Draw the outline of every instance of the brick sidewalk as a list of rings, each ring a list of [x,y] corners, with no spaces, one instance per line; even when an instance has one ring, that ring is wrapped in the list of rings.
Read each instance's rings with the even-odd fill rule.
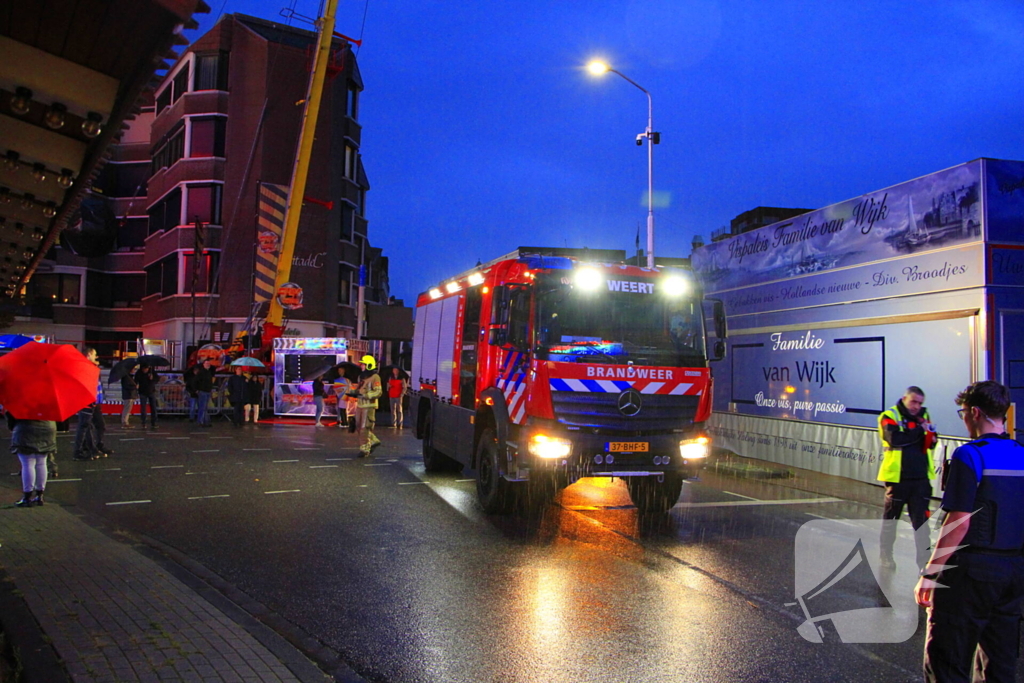
[[[29,509],[0,506],[0,567],[21,595],[74,682],[167,681],[325,681],[331,679],[291,645],[266,628],[259,639],[161,565],[125,543],[117,542],[55,503]],[[8,623],[17,617],[8,608],[0,617],[6,634],[32,627],[24,623]],[[27,681],[38,663],[23,655]],[[50,680],[49,675],[36,670],[36,680]],[[0,495],[13,493],[0,487]]]

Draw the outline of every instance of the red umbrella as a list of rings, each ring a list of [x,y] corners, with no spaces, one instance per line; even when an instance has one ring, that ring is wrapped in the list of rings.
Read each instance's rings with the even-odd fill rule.
[[[96,400],[100,369],[72,346],[31,342],[0,358],[0,404],[17,419],[63,421]]]

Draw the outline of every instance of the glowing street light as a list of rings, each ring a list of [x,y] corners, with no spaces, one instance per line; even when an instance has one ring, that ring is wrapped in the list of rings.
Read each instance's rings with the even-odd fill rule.
[[[606,63],[599,60],[593,60],[587,64],[588,71],[595,76],[600,76],[609,72],[616,74],[642,91],[648,98],[648,122],[646,130],[636,138],[637,145],[642,145],[645,137],[648,143],[648,207],[647,230],[647,267],[654,269],[654,215],[653,192],[653,145],[660,143],[660,133],[653,131],[652,98],[650,92],[622,73],[612,68]]]

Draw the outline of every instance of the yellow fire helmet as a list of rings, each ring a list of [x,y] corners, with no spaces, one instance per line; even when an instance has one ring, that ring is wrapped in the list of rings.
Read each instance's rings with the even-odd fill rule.
[[[368,370],[374,370],[376,367],[376,362],[373,356],[369,355],[364,355],[360,360],[361,363],[365,364]]]

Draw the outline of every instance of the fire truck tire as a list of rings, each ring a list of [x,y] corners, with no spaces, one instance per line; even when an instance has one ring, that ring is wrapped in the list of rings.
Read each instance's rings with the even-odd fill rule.
[[[433,424],[432,415],[428,413],[423,425],[422,450],[422,457],[425,470],[429,472],[437,472],[449,470],[453,466],[453,461],[433,447]]]
[[[489,514],[504,514],[511,511],[515,502],[512,484],[501,476],[499,465],[499,451],[497,439],[493,428],[487,427],[481,433],[477,447],[476,487],[479,502],[484,511]]]
[[[658,481],[656,477],[631,477],[626,479],[627,486],[633,503],[641,514],[662,514],[671,509],[678,501],[683,485],[683,477],[678,474],[666,473],[662,482]]]

